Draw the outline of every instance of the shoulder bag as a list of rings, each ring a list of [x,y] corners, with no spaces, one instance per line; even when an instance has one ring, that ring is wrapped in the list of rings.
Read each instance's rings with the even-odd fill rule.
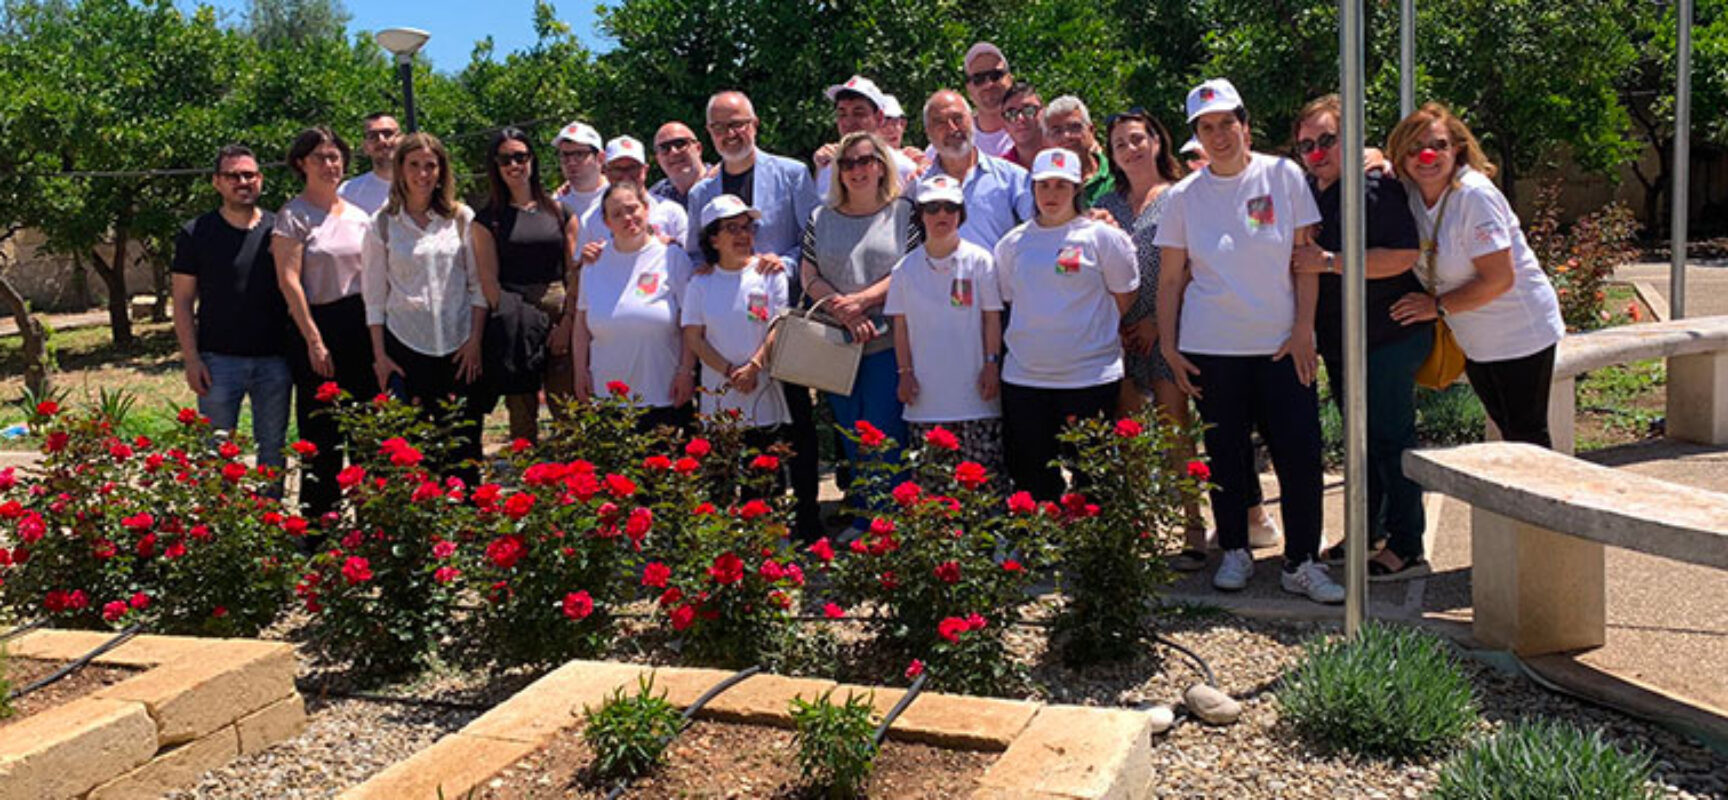
[[[852,341],[844,328],[818,312],[822,305],[835,295],[818,300],[809,310],[786,309],[776,318],[770,330],[774,340],[769,353],[770,376],[776,380],[809,387],[837,395],[849,396],[852,392],[862,355],[862,343]]]
[[[1446,319],[1436,319],[1433,347],[1428,357],[1416,372],[1415,381],[1418,385],[1432,389],[1443,389],[1455,382],[1464,371],[1466,357],[1451,331]],[[1419,262],[1425,273],[1425,285],[1431,297],[1437,297],[1437,238],[1445,212],[1453,193],[1449,188],[1427,232],[1421,240]]]

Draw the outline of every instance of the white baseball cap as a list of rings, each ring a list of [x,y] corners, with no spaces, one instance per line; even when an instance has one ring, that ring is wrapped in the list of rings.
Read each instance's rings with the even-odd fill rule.
[[[1056,178],[1066,180],[1076,184],[1081,184],[1081,158],[1071,151],[1060,148],[1049,148],[1039,152],[1035,160],[1030,178],[1035,181]]]
[[[756,220],[761,218],[761,212],[751,207],[735,195],[727,194],[721,194],[709,202],[703,209],[701,213],[701,226],[704,228],[716,221],[747,214],[751,219]]]
[[[832,85],[825,90],[825,96],[830,102],[835,101],[839,94],[843,92],[849,92],[857,94],[870,101],[879,111],[883,110],[886,104],[885,96],[873,81],[863,76],[854,75],[844,83]]]
[[[614,138],[605,145],[605,160],[609,162],[621,158],[633,159],[641,164],[646,164],[645,148],[641,142],[633,137],[626,135]]]
[[[883,95],[883,103],[881,110],[886,118],[897,119],[901,119],[905,118],[905,112],[898,100],[894,95]]]
[[[552,141],[555,148],[560,142],[566,141],[591,147],[598,151],[605,150],[604,137],[592,126],[579,121],[573,121],[562,128]]]
[[[1203,147],[1197,138],[1191,136],[1189,140],[1180,147],[1179,152],[1184,155],[1192,153],[1197,153],[1202,151]]]
[[[971,46],[967,51],[963,59],[963,70],[967,70],[974,59],[981,55],[990,54],[1002,60],[1002,69],[1009,70],[1008,61],[1002,51],[993,43],[986,41],[979,41]]]
[[[937,174],[922,181],[917,185],[916,200],[920,204],[924,203],[944,201],[964,205],[963,189],[959,181],[946,174]]]
[[[1222,111],[1231,111],[1243,107],[1243,103],[1237,90],[1227,79],[1217,78],[1203,82],[1188,93],[1186,100],[1187,120],[1190,123],[1204,114]]]

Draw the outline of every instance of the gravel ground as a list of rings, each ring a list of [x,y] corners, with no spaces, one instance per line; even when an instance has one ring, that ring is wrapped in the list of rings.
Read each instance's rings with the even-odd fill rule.
[[[1280,675],[1301,656],[1301,641],[1337,630],[1317,623],[1254,620],[1200,610],[1173,613],[1161,621],[1163,635],[1205,657],[1223,689],[1244,703],[1242,722],[1227,728],[1210,728],[1186,719],[1153,743],[1156,798],[1420,798],[1436,785],[1438,761],[1401,763],[1314,751],[1279,720],[1275,689]],[[308,694],[311,723],[303,735],[204,775],[196,788],[168,795],[175,800],[214,798],[326,798],[356,784],[454,730],[532,680],[535,673],[520,671],[497,675],[448,669],[432,670],[406,683],[372,689],[364,698],[317,700],[315,686],[338,685],[339,674],[330,668],[302,666],[302,690]],[[1666,799],[1695,800],[1728,798],[1728,758],[1657,726],[1544,691],[1527,680],[1468,659],[1463,662],[1475,685],[1486,731],[1527,714],[1560,717],[1587,727],[1599,727],[1621,747],[1642,746],[1655,755],[1656,787]],[[1187,660],[1167,648],[1151,648],[1135,661],[1078,672],[1044,660],[1044,630],[1026,625],[1009,634],[1015,651],[1031,665],[1032,697],[1050,702],[1119,706],[1178,703],[1182,691],[1200,676]],[[661,661],[666,653],[655,650],[619,655],[625,661]],[[433,700],[443,705],[419,705],[377,698],[384,695]]]

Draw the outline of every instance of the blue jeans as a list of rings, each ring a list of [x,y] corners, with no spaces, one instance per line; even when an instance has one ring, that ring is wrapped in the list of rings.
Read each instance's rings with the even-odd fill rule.
[[[260,464],[282,468],[285,464],[285,439],[293,382],[286,360],[280,356],[249,357],[203,352],[199,355],[210,372],[211,382],[210,390],[198,400],[198,411],[210,419],[213,429],[232,431],[237,427],[241,403],[249,394],[252,404],[252,432]]]
[[[851,395],[825,394],[838,425],[852,431],[859,420],[868,421],[896,442],[896,449],[880,454],[879,458],[890,463],[898,463],[900,448],[907,444],[908,427],[903,418],[903,405],[898,398],[898,370],[894,351],[890,349],[862,357]],[[859,467],[860,463],[856,443],[846,438],[843,444],[845,457],[853,466],[854,483],[866,474]]]

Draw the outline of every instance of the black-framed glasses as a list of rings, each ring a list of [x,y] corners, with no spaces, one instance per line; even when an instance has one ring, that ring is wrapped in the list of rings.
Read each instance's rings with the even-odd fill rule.
[[[229,181],[237,183],[247,183],[261,179],[261,173],[256,171],[222,171],[217,173],[221,177]]]
[[[1044,108],[1040,105],[1030,104],[1021,107],[1003,110],[1002,115],[1005,121],[1011,122],[1025,121],[1029,122],[1034,121]]]
[[[1008,74],[1005,69],[996,68],[973,73],[967,75],[967,81],[974,86],[979,86],[999,81]]]
[[[1317,149],[1322,150],[1328,150],[1337,144],[1338,138],[1335,133],[1324,133],[1313,139],[1300,139],[1295,144],[1295,150],[1298,155],[1306,156]]]
[[[752,118],[723,121],[709,121],[706,126],[710,133],[718,135],[722,134],[739,132],[755,124],[756,120]]]
[[[522,151],[510,153],[500,153],[495,155],[495,160],[497,164],[501,166],[520,165],[526,165],[532,163],[533,157],[531,153]]]
[[[574,150],[566,150],[560,149],[558,152],[558,157],[560,161],[570,161],[575,162],[582,161],[597,156],[599,151],[590,147],[586,147]]]
[[[843,157],[836,160],[837,169],[842,172],[847,172],[873,164],[878,163],[878,157],[874,154],[852,157]]]
[[[364,138],[369,141],[380,141],[394,138],[400,133],[399,129],[393,128],[379,128],[365,131]]]
[[[938,214],[938,213],[953,214],[959,214],[963,207],[959,204],[947,201],[930,201],[920,204],[920,210],[925,213]]]
[[[758,227],[758,221],[752,219],[732,220],[720,222],[719,232],[730,235],[753,235]]]
[[[694,138],[683,137],[679,137],[656,143],[655,148],[656,152],[663,154],[669,154],[673,152],[685,149],[695,143]]]

